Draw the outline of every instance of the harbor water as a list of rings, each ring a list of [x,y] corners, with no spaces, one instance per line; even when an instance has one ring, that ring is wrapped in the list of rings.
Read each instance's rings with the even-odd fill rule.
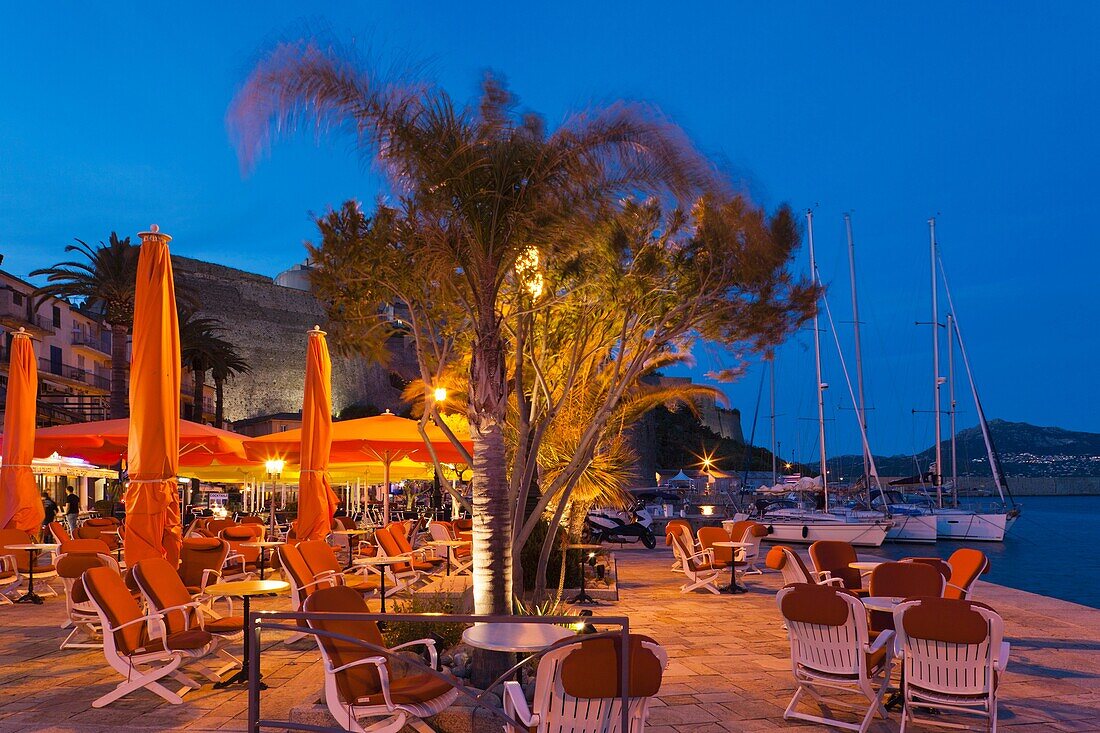
[[[1100,584],[1094,581],[1100,574],[1100,554],[1096,549],[1096,540],[1100,533],[1100,496],[1049,497],[1021,497],[1017,502],[1022,508],[1022,512],[1003,543],[989,542],[958,542],[942,540],[933,545],[886,543],[877,551],[890,558],[937,555],[946,559],[956,549],[965,546],[981,549],[990,559],[991,569],[982,579],[998,584],[1065,600],[1100,609]]]

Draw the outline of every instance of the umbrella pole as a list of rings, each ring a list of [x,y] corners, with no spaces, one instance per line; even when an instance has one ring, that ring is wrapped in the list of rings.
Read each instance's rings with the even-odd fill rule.
[[[384,457],[383,466],[383,526],[389,525],[390,519],[390,454],[387,450]]]

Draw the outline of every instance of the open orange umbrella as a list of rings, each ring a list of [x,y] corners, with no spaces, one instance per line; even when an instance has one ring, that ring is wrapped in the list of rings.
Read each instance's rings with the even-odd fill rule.
[[[64,456],[77,457],[101,465],[115,464],[127,457],[130,423],[129,418],[122,418],[40,428],[34,433],[34,458],[44,458],[56,453]],[[238,465],[247,462],[243,447],[244,436],[214,427],[180,419],[179,436],[180,466]],[[4,438],[0,434],[0,445]]]
[[[9,372],[5,407],[4,434],[8,439],[4,442],[0,472],[0,528],[21,530],[37,536],[44,518],[44,509],[32,471],[32,463],[36,414],[37,368],[31,338],[21,327],[11,342]]]
[[[390,467],[393,462],[405,458],[420,462],[431,462],[431,457],[420,431],[417,421],[387,413],[381,415],[332,423],[330,462],[334,464],[353,464],[376,461],[382,464],[384,479],[384,516],[389,517],[389,499]],[[299,463],[303,448],[302,437],[303,431],[299,429],[270,434],[245,441],[244,448],[249,457],[255,460],[281,459],[294,463]],[[448,463],[466,463],[466,458],[450,441],[442,429],[435,425],[426,425],[428,438],[440,461]],[[464,447],[472,454],[472,442],[463,436],[459,436]]]
[[[299,501],[296,533],[300,540],[324,539],[330,531],[338,500],[331,488],[328,470],[330,455],[332,425],[331,406],[331,363],[324,332],[316,326],[309,334],[303,407],[300,452],[301,467],[299,485]]]
[[[174,566],[178,561],[181,543],[181,523],[177,476],[180,456],[179,445],[180,420],[179,415],[181,368],[177,313],[172,268],[168,244],[171,238],[154,226],[150,232],[142,232],[136,287],[130,382],[130,418],[128,439],[129,483],[126,493],[126,522],[125,553],[128,566],[148,557],[164,557]]]

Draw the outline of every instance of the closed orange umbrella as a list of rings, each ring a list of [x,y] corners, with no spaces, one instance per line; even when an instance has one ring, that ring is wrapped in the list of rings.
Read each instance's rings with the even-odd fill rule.
[[[330,531],[338,500],[330,485],[328,470],[332,433],[331,398],[331,363],[324,332],[316,327],[309,333],[300,447],[301,455],[301,472],[299,484],[299,501],[296,533],[299,540],[313,540],[324,539]]]
[[[128,440],[129,484],[126,493],[126,522],[125,553],[128,566],[148,557],[164,557],[174,565],[178,561],[181,543],[180,513],[177,477],[179,462],[179,411],[181,368],[178,322],[172,268],[168,246],[170,239],[154,226],[150,232],[143,232],[136,287],[130,382],[130,419]]]
[[[44,518],[44,509],[32,471],[32,465],[36,411],[37,369],[31,339],[21,327],[11,342],[9,372],[5,408],[3,453],[0,468],[0,528],[21,530],[37,536]]]

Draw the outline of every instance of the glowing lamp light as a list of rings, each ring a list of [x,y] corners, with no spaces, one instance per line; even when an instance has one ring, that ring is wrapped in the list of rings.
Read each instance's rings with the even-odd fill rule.
[[[713,516],[715,508],[715,505],[700,505],[701,514],[704,516]]]
[[[448,393],[446,387],[437,387],[434,391],[434,400],[437,402],[443,402],[447,399]]]
[[[265,467],[269,475],[278,475],[282,473],[285,465],[285,461],[281,459],[270,459],[265,462]]]

